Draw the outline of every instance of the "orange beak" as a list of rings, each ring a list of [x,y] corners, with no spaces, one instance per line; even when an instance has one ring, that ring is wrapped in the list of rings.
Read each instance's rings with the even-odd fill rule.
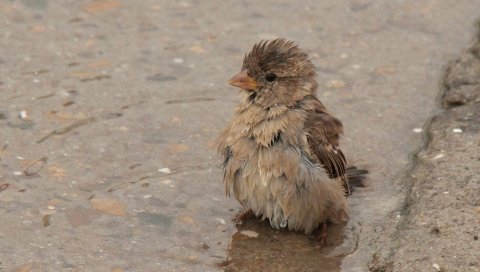
[[[233,86],[238,87],[245,90],[250,90],[252,91],[256,89],[257,85],[256,81],[252,78],[248,76],[246,71],[244,70],[235,75],[234,77],[230,79],[229,83]]]

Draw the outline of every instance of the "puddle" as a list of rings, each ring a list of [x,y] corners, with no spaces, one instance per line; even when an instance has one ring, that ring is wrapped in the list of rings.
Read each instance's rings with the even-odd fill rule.
[[[270,228],[268,222],[248,222],[240,230],[245,229],[252,230],[260,234],[255,238],[249,237],[238,232],[234,235],[228,251],[228,259],[224,264],[225,271],[264,271],[268,270],[275,271],[318,271],[320,266],[324,271],[339,271],[341,263],[341,256],[329,256],[332,250],[328,247],[321,249],[316,249],[314,241],[310,241],[305,235],[283,231],[276,231]],[[337,235],[337,239],[343,240],[343,235]],[[331,230],[329,234],[331,238]],[[332,243],[340,243],[338,241]]]
[[[342,265],[342,259],[356,250],[358,243],[358,235],[361,231],[361,226],[357,222],[351,221],[345,225],[330,225],[328,229],[328,237],[327,245],[321,248],[315,239],[300,232],[290,232],[286,230],[276,230],[271,228],[268,220],[261,221],[257,219],[249,219],[245,223],[238,227],[238,232],[233,235],[232,239],[227,252],[227,260],[216,265],[226,271],[341,271]]]

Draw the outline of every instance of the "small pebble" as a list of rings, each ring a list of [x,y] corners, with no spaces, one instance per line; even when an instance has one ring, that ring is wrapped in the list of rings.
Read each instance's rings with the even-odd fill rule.
[[[172,171],[168,168],[160,168],[162,169],[158,169],[158,171],[163,173],[170,174],[171,172]]]
[[[219,223],[223,225],[226,224],[225,220],[221,218],[217,218],[217,219],[219,222]]]
[[[181,64],[185,61],[181,58],[175,58],[174,57],[173,62],[177,64]]]
[[[29,119],[27,112],[24,110],[22,111],[20,111],[19,116],[22,120],[26,120]]]
[[[21,176],[22,174],[22,172],[20,171],[15,171],[13,174],[16,176]]]
[[[47,205],[47,209],[51,210],[55,210],[55,206],[53,206],[49,205],[48,207]]]
[[[163,180],[162,183],[166,185],[168,185],[173,181],[168,179],[167,180]]]
[[[417,133],[421,133],[423,131],[422,128],[415,128],[414,127],[413,132]]]
[[[437,271],[441,271],[439,264],[435,263],[432,265],[434,269],[435,268]]]
[[[452,131],[455,133],[461,133],[464,131],[462,129],[458,128],[454,128]]]
[[[144,195],[143,197],[144,199],[148,199],[152,197],[152,195],[148,194],[149,195]]]
[[[446,155],[442,154],[437,154],[436,156],[431,159],[435,160],[440,159],[444,157]]]
[[[257,238],[259,234],[260,233],[254,232],[256,231],[247,230],[243,230],[241,231],[240,232],[240,233],[246,236],[253,238]]]

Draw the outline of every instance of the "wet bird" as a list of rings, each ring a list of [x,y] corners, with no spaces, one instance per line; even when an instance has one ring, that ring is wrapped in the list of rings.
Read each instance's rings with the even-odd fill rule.
[[[230,84],[241,89],[242,101],[235,110],[234,116],[220,135],[218,141],[218,151],[223,158],[224,182],[227,194],[233,193],[245,210],[240,219],[249,214],[269,220],[273,228],[285,228],[310,234],[317,228],[321,230],[319,240],[326,239],[326,223],[341,224],[349,219],[349,209],[346,198],[350,191],[347,172],[347,161],[339,146],[339,137],[344,132],[340,120],[331,115],[316,96],[318,85],[315,79],[315,67],[306,54],[294,43],[285,39],[259,42],[245,57],[241,71],[230,80]]]

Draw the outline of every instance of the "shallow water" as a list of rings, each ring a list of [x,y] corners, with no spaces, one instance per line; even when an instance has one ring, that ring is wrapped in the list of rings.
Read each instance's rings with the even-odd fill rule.
[[[228,271],[339,271],[344,257],[354,252],[356,249],[358,241],[358,226],[354,227],[352,222],[345,226],[330,226],[328,233],[328,244],[324,247],[320,247],[318,242],[313,235],[309,238],[302,233],[290,232],[283,230],[276,230],[272,229],[267,221],[260,221],[256,219],[251,219],[237,228],[239,231],[233,236],[227,253],[228,259],[218,265]],[[248,232],[244,234],[245,230],[251,231],[259,237],[254,237]]]

